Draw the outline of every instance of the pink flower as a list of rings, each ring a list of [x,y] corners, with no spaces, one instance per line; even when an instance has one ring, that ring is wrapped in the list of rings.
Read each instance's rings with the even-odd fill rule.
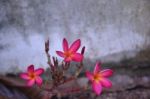
[[[110,88],[112,85],[111,81],[106,78],[110,77],[113,73],[114,72],[110,69],[107,69],[100,71],[100,67],[99,63],[97,63],[94,69],[94,71],[95,72],[91,73],[88,71],[86,71],[86,75],[88,79],[92,82],[92,88],[94,92],[98,95],[100,95],[102,90],[102,87]]]
[[[67,40],[64,38],[63,41],[63,45],[62,43],[63,47],[63,52],[61,51],[56,51],[57,54],[61,57],[63,57],[65,62],[75,61],[78,62],[82,61],[83,57],[83,55],[79,53],[77,53],[78,50],[81,44],[81,43],[80,39],[77,40],[73,42],[73,43],[69,48]]]
[[[27,72],[28,73],[21,73],[20,76],[22,78],[26,80],[27,80],[27,86],[31,86],[35,84],[35,83],[39,86],[41,86],[43,81],[41,77],[40,76],[44,71],[44,69],[43,68],[39,68],[35,70],[34,69],[34,65],[30,65],[29,67],[28,65]]]

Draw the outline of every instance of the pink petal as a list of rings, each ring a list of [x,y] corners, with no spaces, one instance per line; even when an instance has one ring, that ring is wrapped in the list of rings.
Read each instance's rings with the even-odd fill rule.
[[[93,74],[88,71],[86,71],[86,75],[89,80],[92,81],[93,81]]]
[[[81,44],[81,42],[79,38],[77,41],[76,39],[75,43],[74,41],[69,50],[72,52],[76,52],[79,48]]]
[[[33,79],[32,79],[27,82],[27,86],[31,87],[32,86],[35,84],[35,80]]]
[[[30,78],[27,73],[22,73],[21,72],[20,77],[26,80],[29,80]]]
[[[68,57],[64,59],[65,62],[69,62],[72,61],[72,58]]]
[[[112,76],[113,72],[111,69],[106,69],[100,72],[103,77],[108,77]]]
[[[94,91],[97,95],[100,95],[102,91],[102,87],[100,83],[93,82],[92,85],[92,87]]]
[[[110,88],[112,85],[111,81],[105,78],[103,78],[100,80],[100,84],[101,83],[103,87]]]
[[[79,53],[74,53],[76,54],[73,54],[72,60],[77,62],[81,62],[83,59],[83,55]]]
[[[38,86],[41,86],[43,82],[42,78],[38,76],[36,78],[36,82]]]
[[[94,69],[94,74],[97,74],[100,70],[100,66],[99,62],[97,62]]]
[[[31,66],[28,66],[27,70],[29,73],[33,73],[34,71],[34,65],[29,65]]]
[[[57,55],[61,56],[59,57],[64,57],[64,53],[60,51],[56,51]]]
[[[39,68],[35,70],[35,74],[37,75],[41,75],[44,71],[44,69],[43,68]]]
[[[68,43],[66,39],[64,37],[63,41],[63,45],[62,43],[63,47],[63,50],[66,51],[68,50]]]

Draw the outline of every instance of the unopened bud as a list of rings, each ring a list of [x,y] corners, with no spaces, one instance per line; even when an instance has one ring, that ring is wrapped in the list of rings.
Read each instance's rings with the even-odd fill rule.
[[[49,50],[49,38],[45,43],[45,51],[48,52]]]
[[[82,56],[83,55],[85,51],[85,46],[84,46],[81,51]]]

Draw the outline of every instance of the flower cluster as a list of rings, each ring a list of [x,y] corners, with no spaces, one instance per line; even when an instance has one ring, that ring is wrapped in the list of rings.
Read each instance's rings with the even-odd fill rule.
[[[82,40],[78,39],[71,44],[71,46],[69,46],[68,41],[64,38],[62,43],[63,51],[56,51],[56,54],[63,58],[63,60],[60,67],[59,65],[58,67],[58,61],[56,57],[52,57],[52,61],[49,52],[48,54],[49,50],[49,39],[46,43],[45,41],[45,50],[48,60],[48,64],[50,67],[51,73],[51,77],[53,81],[53,88],[58,86],[64,83],[71,79],[69,77],[66,81],[66,77],[64,80],[64,71],[66,71],[70,66],[71,61],[77,62],[80,64],[76,66],[78,68],[75,73],[75,76],[71,77],[74,79],[78,76],[81,71],[83,67],[83,61],[84,57],[85,47],[82,48],[81,52],[78,52],[79,49],[81,45],[81,41]],[[112,84],[110,80],[108,80],[108,77],[112,76],[113,72],[111,69],[107,69],[103,70],[100,69],[100,65],[99,62],[97,62],[95,67],[93,73],[92,73],[88,71],[85,72],[86,77],[88,78],[91,83],[93,91],[98,95],[100,95],[103,87],[109,88],[113,85]],[[42,68],[34,69],[34,65],[29,65],[27,69],[27,72],[21,73],[20,76],[21,78],[26,80],[27,82],[27,86],[31,87],[32,86],[35,84],[36,84],[39,86],[41,86],[43,82],[41,76],[44,72],[44,69]],[[61,67],[63,68],[60,68]]]

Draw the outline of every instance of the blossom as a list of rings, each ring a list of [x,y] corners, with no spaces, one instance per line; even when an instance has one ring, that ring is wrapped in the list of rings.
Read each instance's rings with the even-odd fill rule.
[[[27,80],[27,86],[29,86],[29,87],[35,84],[35,83],[39,86],[41,86],[43,81],[41,77],[40,76],[44,71],[44,69],[43,68],[39,68],[34,70],[34,65],[30,65],[29,67],[28,65],[27,72],[19,74],[21,75],[19,76],[23,79]]]
[[[90,71],[86,71],[86,75],[88,79],[92,82],[92,88],[94,92],[98,95],[100,95],[102,91],[102,87],[110,88],[112,85],[111,81],[106,78],[110,77],[113,73],[114,72],[110,69],[106,69],[101,71],[100,68],[100,67],[99,63],[96,63],[96,65],[94,69],[93,73],[89,72]]]
[[[81,44],[81,43],[80,39],[78,39],[72,43],[72,44],[69,48],[68,43],[67,41],[64,37],[62,45],[63,47],[63,52],[61,51],[56,51],[57,54],[61,57],[63,57],[65,62],[75,61],[78,62],[82,61],[83,57],[84,56],[80,53],[77,53],[78,50]]]

